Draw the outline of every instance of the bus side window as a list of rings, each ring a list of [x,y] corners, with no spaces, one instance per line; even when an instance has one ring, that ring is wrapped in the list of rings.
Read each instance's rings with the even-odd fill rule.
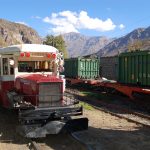
[[[14,62],[13,58],[9,58],[9,62],[10,70],[10,75],[14,75]]]
[[[2,75],[1,68],[2,67],[1,64],[1,57],[0,60],[0,75]]]
[[[3,70],[3,75],[8,75],[8,58],[2,58],[2,62]]]

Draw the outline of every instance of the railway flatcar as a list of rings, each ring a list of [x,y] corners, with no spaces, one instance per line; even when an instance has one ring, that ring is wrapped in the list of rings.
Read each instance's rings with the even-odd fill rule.
[[[99,83],[99,86],[105,87],[105,89],[114,89],[128,96],[132,99],[134,99],[134,97],[138,98],[150,97],[150,51],[148,50],[146,51],[142,51],[126,52],[122,53],[116,57],[117,59],[117,71],[116,70],[115,63],[113,63],[110,65],[109,65],[106,63],[101,62],[101,66],[104,71],[104,67],[105,68],[110,71],[110,67],[108,66],[112,66],[113,69],[114,67],[114,72],[116,72],[118,73],[118,78],[117,76],[116,82],[106,81]],[[108,58],[108,62],[112,60],[111,59],[110,57],[106,58],[104,58],[106,62]],[[101,58],[102,60],[103,62],[103,58]],[[107,64],[107,66],[104,65]],[[108,74],[109,76],[109,71]]]
[[[63,75],[60,75],[60,71],[63,67],[63,55],[55,48],[51,46],[46,45],[32,44],[22,44],[20,45],[15,45],[3,48],[0,49],[0,99],[0,105],[8,109],[15,109],[18,113],[18,117],[20,124],[18,128],[19,133],[26,137],[35,138],[40,137],[44,137],[48,134],[56,134],[60,132],[65,128],[68,128],[73,131],[77,130],[88,129],[88,119],[80,117],[77,119],[72,119],[72,116],[78,115],[82,116],[82,107],[75,105],[77,101],[72,99],[68,99],[66,94],[64,96],[65,86],[65,79]]]
[[[150,92],[150,65],[149,67],[150,61],[150,51],[136,51],[132,52],[128,52],[122,53],[120,55],[112,57],[101,57],[98,61],[97,58],[72,58],[65,60],[65,73],[67,81],[68,82],[72,84],[77,84],[81,83],[80,85],[91,88],[98,87],[105,89],[110,92],[115,90],[120,92],[126,95],[132,99],[137,95],[138,95],[142,97],[148,96],[149,98]],[[88,62],[87,64],[86,66],[86,62]],[[93,64],[94,61],[94,66]],[[91,66],[93,67],[88,67]]]

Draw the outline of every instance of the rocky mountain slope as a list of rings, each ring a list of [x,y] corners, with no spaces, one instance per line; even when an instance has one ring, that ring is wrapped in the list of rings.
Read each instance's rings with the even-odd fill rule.
[[[97,56],[112,56],[117,55],[117,54],[128,50],[129,49],[129,45],[131,45],[138,41],[140,41],[141,42],[140,49],[145,50],[150,49],[150,27],[146,28],[142,28],[136,29],[128,34],[124,36],[113,41],[104,47],[102,49],[101,47],[97,54],[99,55]]]
[[[113,40],[114,39],[108,39],[110,38],[100,36],[98,37],[90,37],[82,35],[79,33],[72,33],[74,32],[65,34],[62,35],[66,43],[67,49],[70,57],[73,57],[82,56],[95,53],[101,48],[102,48]]]
[[[136,41],[140,41],[142,42],[141,49],[146,50],[146,49],[150,49],[150,27],[146,28],[142,28],[136,29],[128,34],[120,38],[116,39],[112,38],[112,39],[102,36],[92,37],[82,35],[79,33],[70,33],[64,34],[62,35],[65,41],[68,52],[70,57],[84,56],[86,55],[93,54],[97,53],[98,56],[112,56],[117,55],[117,54],[128,50],[130,44],[134,43]],[[36,31],[29,27],[22,24],[12,22],[2,19],[0,19],[0,47],[9,46],[9,45],[27,43],[41,44],[42,40]]]
[[[0,19],[0,47],[3,47],[11,45],[16,44],[31,43],[38,44],[42,43],[42,41],[37,32],[31,28],[22,24],[12,22],[2,19]]]

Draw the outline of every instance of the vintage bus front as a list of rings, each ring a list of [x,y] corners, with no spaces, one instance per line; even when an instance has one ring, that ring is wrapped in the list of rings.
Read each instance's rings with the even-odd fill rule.
[[[15,87],[17,91],[18,92],[24,94],[24,97],[25,101],[29,102],[33,105],[41,107],[46,107],[64,104],[62,103],[63,97],[63,93],[65,89],[65,79],[60,76],[59,73],[60,67],[64,67],[63,66],[59,64],[63,64],[63,59],[62,55],[54,53],[35,53],[31,52],[33,53],[28,53],[28,57],[26,56],[27,54],[25,53],[20,53],[21,57],[18,57],[18,74],[15,81]]]
[[[20,94],[25,96],[23,97],[20,96],[20,102],[25,101],[33,105],[38,106],[49,106],[53,102],[57,102],[62,100],[62,95],[65,89],[65,79],[59,74],[63,69],[63,56],[56,48],[49,46],[45,45],[28,44],[19,45],[11,46],[6,48],[0,49],[1,56],[0,59],[1,59],[0,63],[1,67],[0,86],[1,104],[5,107],[19,107],[19,100],[15,104],[14,99],[16,93]]]

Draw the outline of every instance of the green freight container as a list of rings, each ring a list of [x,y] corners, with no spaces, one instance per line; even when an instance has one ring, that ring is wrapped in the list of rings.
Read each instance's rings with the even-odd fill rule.
[[[120,83],[131,84],[139,85],[144,86],[150,86],[150,51],[137,51],[133,52],[128,52],[120,54],[118,60],[119,58],[119,67],[118,76],[118,80]]]
[[[94,79],[99,77],[99,59],[95,58],[72,58],[68,59],[65,59],[64,69],[65,68],[64,74],[66,77],[73,78],[90,79]]]

